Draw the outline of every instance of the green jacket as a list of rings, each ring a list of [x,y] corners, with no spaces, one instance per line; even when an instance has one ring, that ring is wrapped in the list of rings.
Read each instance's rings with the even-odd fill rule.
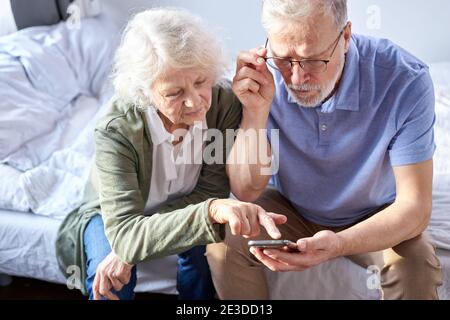
[[[85,295],[86,259],[84,252],[83,235],[86,225],[94,215],[101,214],[104,221],[106,235],[114,252],[126,263],[134,265],[145,260],[184,252],[194,246],[223,241],[224,226],[211,223],[208,216],[209,202],[215,198],[228,198],[230,192],[229,183],[225,168],[226,146],[234,141],[226,141],[225,129],[238,129],[242,114],[242,106],[230,89],[217,87],[213,89],[211,106],[206,115],[208,129],[216,128],[222,133],[224,144],[222,164],[212,163],[204,158],[198,183],[191,193],[163,206],[153,216],[144,216],[144,210],[149,194],[152,169],[152,154],[153,148],[149,128],[142,111],[134,105],[118,100],[114,101],[106,115],[99,120],[95,130],[95,138],[96,152],[92,178],[86,187],[83,205],[66,217],[59,230],[56,245],[59,266],[66,276],[70,276],[74,266],[79,268],[79,281],[77,286]],[[206,148],[212,142],[207,140]]]

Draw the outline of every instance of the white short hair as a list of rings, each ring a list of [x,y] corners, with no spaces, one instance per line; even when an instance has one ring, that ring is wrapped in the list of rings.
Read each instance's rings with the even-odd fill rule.
[[[336,26],[339,31],[344,27],[348,19],[347,6],[347,0],[263,0],[262,23],[268,33],[282,33],[286,30],[286,26],[292,23],[307,23],[312,14],[318,12],[324,15],[332,17]]]
[[[151,87],[155,79],[168,67],[178,69],[197,68],[210,74],[216,84],[225,84],[225,75],[228,70],[228,62],[220,43],[200,18],[181,9],[169,8],[154,8],[136,14],[126,27],[123,34],[121,43],[116,53],[112,77],[116,96],[144,108],[152,102]]]

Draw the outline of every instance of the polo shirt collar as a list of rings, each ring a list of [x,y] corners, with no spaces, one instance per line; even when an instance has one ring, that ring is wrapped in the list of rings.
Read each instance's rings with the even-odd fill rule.
[[[336,109],[340,110],[355,111],[359,111],[360,105],[360,69],[359,67],[360,63],[360,59],[358,50],[354,41],[354,38],[352,37],[350,42],[349,49],[346,56],[346,60],[343,73],[341,78],[341,82],[334,96],[334,104]]]

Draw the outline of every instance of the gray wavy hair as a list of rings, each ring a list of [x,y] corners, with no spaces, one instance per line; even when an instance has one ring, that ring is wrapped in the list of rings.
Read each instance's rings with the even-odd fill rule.
[[[154,8],[136,14],[126,27],[123,34],[121,43],[116,53],[112,77],[116,96],[143,108],[152,103],[151,87],[155,79],[168,67],[179,69],[196,68],[208,72],[215,81],[215,85],[226,85],[225,75],[229,65],[224,52],[220,43],[200,18],[181,9],[169,8]]]
[[[312,12],[318,12],[333,17],[336,27],[339,31],[344,27],[348,19],[347,6],[347,0],[263,0],[262,23],[268,33],[276,33],[283,32],[286,28],[286,23],[306,23]]]

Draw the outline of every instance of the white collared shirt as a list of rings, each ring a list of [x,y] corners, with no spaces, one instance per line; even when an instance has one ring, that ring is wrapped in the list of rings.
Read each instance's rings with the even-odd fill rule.
[[[149,127],[153,144],[153,158],[151,180],[149,197],[144,210],[145,214],[148,215],[155,213],[160,206],[165,203],[190,193],[194,188],[199,177],[202,166],[202,156],[205,143],[207,128],[206,118],[201,122],[197,122],[184,132],[183,141],[174,146],[172,143],[176,137],[166,130],[160,117],[155,107],[149,107],[145,112]]]

